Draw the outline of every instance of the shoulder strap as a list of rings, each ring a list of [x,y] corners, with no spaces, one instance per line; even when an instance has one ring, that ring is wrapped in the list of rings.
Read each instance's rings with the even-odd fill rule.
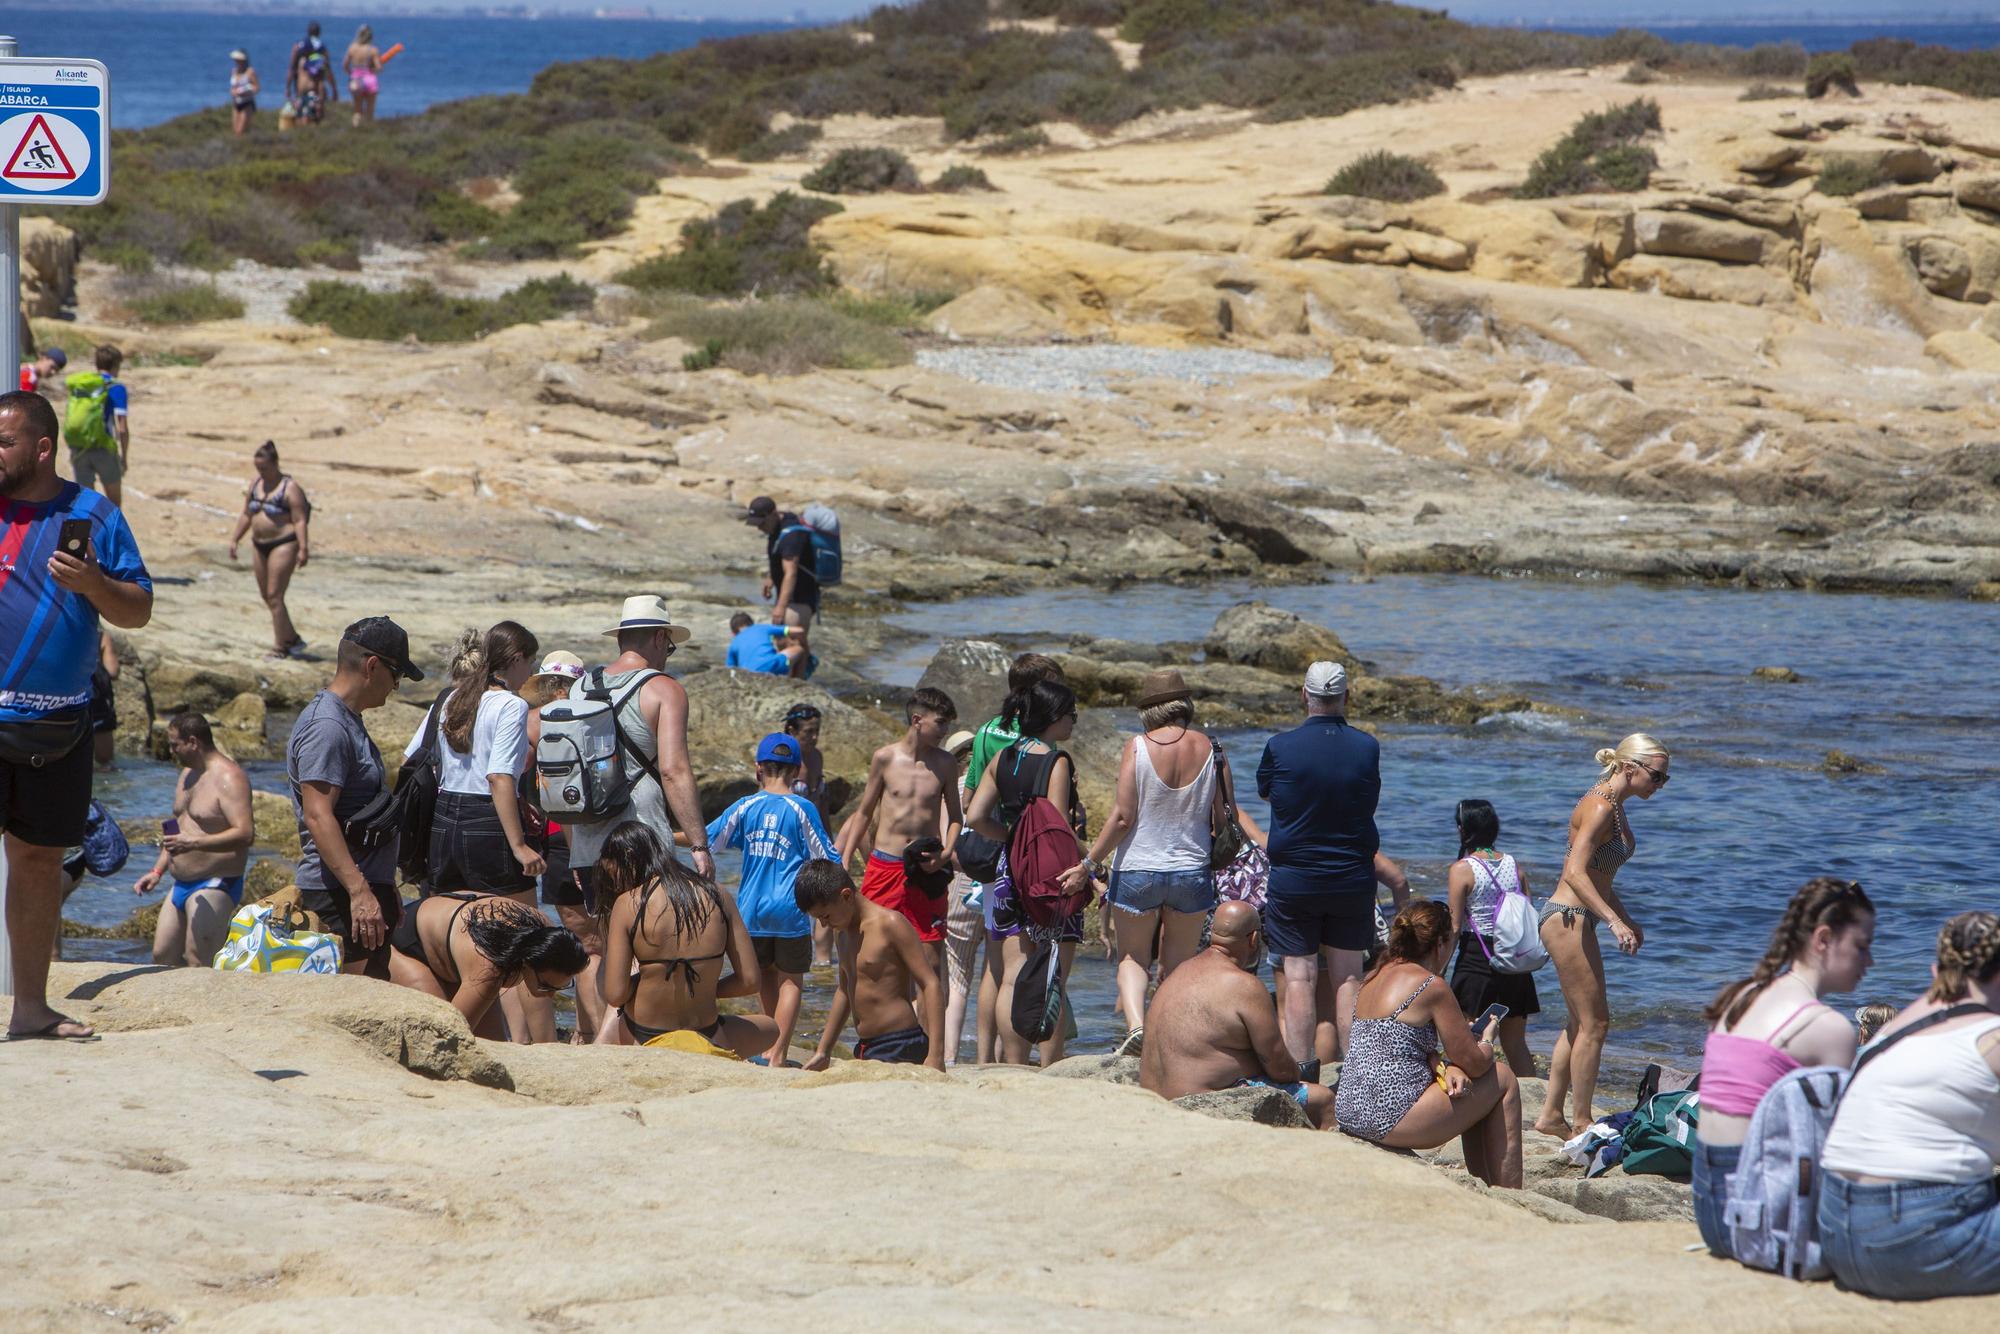
[[[1850,1091],[1855,1080],[1869,1062],[1904,1039],[1924,1030],[1954,1019],[1980,1014],[1994,1014],[1988,1006],[1970,1003],[1961,1003],[1933,1013],[1912,1023],[1892,1034],[1873,1043],[1859,1055],[1851,1071],[1847,1086]]]
[[[439,747],[442,712],[445,702],[451,691],[447,689],[439,694],[435,700],[426,721],[422,754],[434,764],[441,762]]]
[[[1464,860],[1473,868],[1476,880],[1482,873],[1495,889],[1504,895],[1505,890],[1493,868],[1488,866],[1476,854],[1467,856]]]
[[[631,741],[619,721],[619,714],[625,703],[653,678],[666,675],[658,670],[648,669],[638,674],[633,682],[628,683],[611,702],[611,718],[614,735],[621,750],[639,764],[645,774],[665,790],[655,759],[647,756]],[[596,675],[600,692],[604,687],[601,667]],[[610,698],[608,693],[601,697]]]
[[[1428,975],[1396,1009],[1392,1014],[1391,1018],[1398,1018],[1430,984],[1435,979],[1435,975]]]

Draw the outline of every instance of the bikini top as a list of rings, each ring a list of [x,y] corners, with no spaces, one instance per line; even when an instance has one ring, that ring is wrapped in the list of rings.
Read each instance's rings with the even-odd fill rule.
[[[289,475],[283,475],[277,490],[260,497],[256,492],[256,484],[253,483],[246,501],[246,514],[255,515],[260,509],[269,518],[280,521],[290,519],[289,505],[285,498],[291,479]]]
[[[1587,865],[1592,870],[1608,874],[1615,873],[1636,852],[1636,841],[1624,820],[1622,810],[1616,802],[1611,802],[1613,829],[1610,837],[1594,851]]]
[[[1774,1042],[1800,1015],[1822,1003],[1816,1000],[1801,1005],[1773,1030],[1770,1038],[1752,1038],[1712,1031],[1706,1038],[1701,1074],[1702,1105],[1726,1115],[1745,1117],[1752,1115],[1764,1094],[1782,1077],[1802,1066]]]
[[[435,895],[431,897],[457,901],[461,904],[453,913],[448,923],[444,937],[446,963],[451,964],[450,943],[459,918],[471,905],[481,899],[494,896],[462,891]],[[444,975],[431,958],[429,946],[424,944],[419,933],[418,941],[425,954],[425,961],[435,974]],[[450,970],[450,976],[445,979],[455,985],[463,980],[454,964]]]
[[[636,948],[643,931],[643,922],[635,922],[633,929],[634,961],[641,966],[658,965],[664,968],[663,980],[671,982],[678,970],[683,975],[689,988],[693,989],[697,981],[696,964],[724,959],[727,954],[726,950],[705,956],[677,956],[647,959],[637,955]]]

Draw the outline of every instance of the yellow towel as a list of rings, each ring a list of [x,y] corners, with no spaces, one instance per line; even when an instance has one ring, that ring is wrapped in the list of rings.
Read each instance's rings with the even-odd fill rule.
[[[661,1034],[645,1043],[645,1047],[679,1051],[692,1054],[714,1056],[736,1061],[744,1059],[733,1051],[716,1046],[698,1033],[690,1030],[677,1030]]]

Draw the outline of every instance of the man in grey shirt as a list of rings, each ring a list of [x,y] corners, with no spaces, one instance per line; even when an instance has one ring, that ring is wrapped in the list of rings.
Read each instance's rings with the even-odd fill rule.
[[[387,980],[390,933],[403,912],[396,884],[399,845],[394,834],[357,853],[347,840],[346,825],[386,787],[386,772],[380,752],[362,724],[361,712],[384,705],[403,679],[422,681],[424,675],[410,663],[407,634],[388,617],[370,617],[348,626],[338,647],[335,678],[299,714],[287,749],[288,773],[302,848],[297,874],[301,904],[319,917],[327,930],[342,939],[345,969]]]

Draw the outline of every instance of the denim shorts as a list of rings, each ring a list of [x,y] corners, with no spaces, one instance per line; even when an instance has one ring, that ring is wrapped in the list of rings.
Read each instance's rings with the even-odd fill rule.
[[[1740,1164],[1742,1146],[1707,1145],[1697,1137],[1693,1150],[1693,1202],[1699,1231],[1711,1254],[1724,1259],[1734,1259],[1729,1231],[1723,1221],[1729,1201],[1730,1179]]]
[[[1829,1172],[1823,1180],[1818,1223],[1823,1255],[1838,1281],[1848,1288],[1882,1298],[1919,1299],[2000,1292],[2000,1201],[1993,1178],[1971,1183],[1931,1183],[1861,1184]]]
[[[1187,914],[1204,914],[1216,907],[1218,896],[1213,871],[1204,870],[1154,871],[1113,869],[1106,898],[1113,907],[1136,914],[1164,908]]]

